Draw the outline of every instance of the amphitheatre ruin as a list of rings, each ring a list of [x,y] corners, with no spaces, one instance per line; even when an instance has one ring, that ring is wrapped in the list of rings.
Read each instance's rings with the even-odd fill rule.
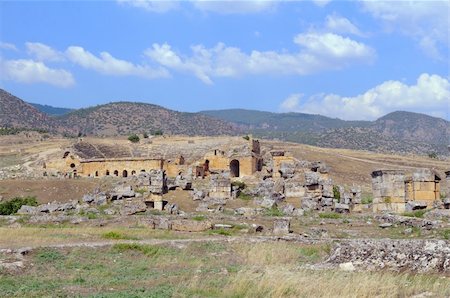
[[[43,138],[39,133],[28,132],[13,136],[3,136],[0,151],[4,158],[0,173],[1,204],[15,198],[34,198],[20,206],[15,214],[0,216],[0,269],[6,274],[29,274],[44,265],[34,264],[33,260],[46,253],[60,255],[65,266],[73,266],[69,261],[73,253],[93,254],[97,260],[77,260],[84,264],[101,262],[105,267],[116,266],[99,253],[129,262],[137,256],[120,250],[141,251],[148,265],[155,261],[162,268],[192,268],[182,262],[191,257],[205,266],[244,266],[249,262],[265,263],[273,257],[286,267],[287,273],[316,276],[314,272],[335,272],[336,276],[369,272],[381,278],[381,270],[419,274],[417,278],[428,278],[430,273],[447,279],[450,275],[450,252],[448,242],[450,227],[450,163],[446,160],[436,160],[412,155],[406,156],[340,149],[328,149],[272,140],[256,139],[249,136],[190,137],[186,136],[152,136],[133,143],[122,137]],[[226,258],[211,264],[209,248],[218,246]],[[417,294],[429,286],[416,290],[401,287],[403,293]],[[449,292],[433,285],[433,293],[444,294]],[[248,251],[256,255],[257,260],[247,261]],[[162,260],[171,255],[175,263],[165,264]],[[156,249],[154,256],[148,257],[146,249]],[[173,251],[168,255],[158,257],[158,252]],[[398,275],[392,275],[393,281],[398,280]],[[192,287],[180,281],[183,287]],[[343,296],[352,295],[344,291]]]

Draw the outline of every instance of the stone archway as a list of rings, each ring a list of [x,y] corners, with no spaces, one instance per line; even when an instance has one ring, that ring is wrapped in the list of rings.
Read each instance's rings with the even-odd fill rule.
[[[240,175],[240,165],[239,161],[235,159],[230,162],[230,176],[233,177],[239,177]]]
[[[108,176],[110,175],[110,171],[108,170],[107,169],[105,175]]]
[[[128,171],[127,170],[123,170],[122,175],[122,177],[128,177]]]
[[[115,170],[114,172],[114,176],[118,176],[119,174],[118,170]]]
[[[134,170],[132,170],[131,175],[134,176],[136,175],[136,171]]]

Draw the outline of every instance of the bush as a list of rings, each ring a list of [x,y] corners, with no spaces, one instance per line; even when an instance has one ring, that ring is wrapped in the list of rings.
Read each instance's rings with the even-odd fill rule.
[[[242,138],[248,141],[249,139],[250,141],[250,137],[247,135]]]
[[[333,188],[333,193],[334,199],[336,199],[339,203],[340,201],[340,191],[338,186],[334,185]]]
[[[151,132],[152,135],[157,136],[162,136],[163,135],[163,131],[161,130],[155,130]]]
[[[149,136],[145,131],[143,134],[143,138],[146,138],[144,139],[149,138]]]
[[[428,154],[428,157],[432,159],[437,159],[438,157],[438,156],[436,152],[432,152]]]
[[[133,143],[136,143],[140,141],[140,139],[138,135],[134,134],[133,134],[129,136],[128,139],[130,141]]]
[[[427,211],[423,209],[422,210],[418,210],[410,212],[406,212],[402,213],[403,216],[410,217],[423,218],[424,215]]]
[[[373,203],[373,197],[370,195],[366,195],[368,196],[364,196],[361,201],[362,204],[369,204]]]
[[[265,211],[265,215],[268,216],[273,216],[277,217],[284,216],[284,213],[276,207],[271,207],[273,208],[267,209]]]
[[[17,213],[18,210],[24,205],[32,206],[36,206],[38,205],[37,201],[35,197],[16,197],[9,201],[4,202],[0,203],[0,215],[9,215]]]

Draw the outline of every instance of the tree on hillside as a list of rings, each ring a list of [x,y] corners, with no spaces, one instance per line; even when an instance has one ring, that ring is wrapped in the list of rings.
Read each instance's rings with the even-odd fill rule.
[[[132,142],[133,143],[138,143],[140,140],[139,136],[136,134],[131,134],[128,138],[128,140]]]

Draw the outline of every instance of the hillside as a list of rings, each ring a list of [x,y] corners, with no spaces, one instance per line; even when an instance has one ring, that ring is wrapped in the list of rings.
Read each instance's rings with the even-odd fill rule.
[[[197,113],[187,113],[174,111],[155,105],[143,103],[123,102],[117,102],[75,111],[57,118],[58,122],[63,126],[73,128],[83,134],[92,135],[102,135],[106,136],[117,135],[124,135],[132,133],[153,132],[151,131],[161,130],[166,134],[205,135],[213,135],[234,134],[239,131],[232,124]]]
[[[74,110],[73,109],[56,107],[55,107],[47,105],[43,105],[35,103],[28,103],[37,109],[41,112],[51,116],[60,116],[68,113]]]
[[[340,119],[327,117],[319,115],[315,115],[300,113],[278,113],[239,109],[227,109],[229,110],[206,111],[202,111],[203,114],[237,124],[244,128],[255,130],[280,131],[288,132],[292,131],[313,132],[319,132],[334,128],[350,127],[354,126],[363,127],[368,126],[371,122],[359,121],[345,121]]]
[[[2,89],[0,89],[0,127],[19,128],[39,129],[48,130],[58,130],[58,126],[56,122],[47,115],[41,112],[37,109],[19,98],[9,93]]]
[[[416,113],[398,111],[386,115],[375,121],[346,121],[323,116],[298,113],[275,113],[235,109],[237,110],[204,111],[205,114],[224,120],[233,122],[258,137],[283,140],[330,148],[341,148],[387,152],[426,154],[435,153],[447,156],[448,152],[447,146],[450,142],[450,123],[446,120]]]

